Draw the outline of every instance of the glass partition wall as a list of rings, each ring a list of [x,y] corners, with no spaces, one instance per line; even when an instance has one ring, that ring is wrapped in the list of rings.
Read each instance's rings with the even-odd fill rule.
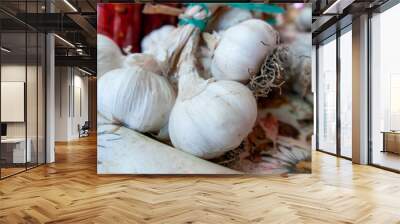
[[[352,38],[351,25],[342,31],[340,38],[340,55],[339,59],[340,69],[340,101],[340,105],[339,109],[340,113],[339,118],[340,116],[340,155],[343,157],[352,158]]]
[[[317,149],[324,152],[346,158],[351,160],[352,154],[352,99],[352,49],[352,43],[351,24],[339,32],[323,41],[318,45],[317,52],[317,86],[318,90],[317,103]]]
[[[400,38],[400,33],[393,27],[398,27],[398,21],[400,21],[400,3],[385,11],[373,15],[371,19],[371,29],[370,33],[371,37],[371,50],[370,99],[370,139],[372,144],[370,146],[370,162],[374,165],[393,170],[400,171],[400,79],[400,66],[399,59],[400,45],[398,41]]]
[[[15,17],[13,13],[8,13],[2,10],[0,12],[0,48],[1,53],[0,60],[0,88],[1,92],[0,103],[1,138],[0,151],[0,179],[4,178],[37,166],[45,162],[45,71],[45,34],[22,22],[15,18],[22,15],[17,13]],[[17,2],[18,10],[33,13],[38,12],[39,8],[39,1],[32,2],[22,1],[13,1]]]
[[[337,76],[336,67],[336,37],[333,36],[320,45],[317,52],[318,56],[318,117],[318,149],[329,153],[336,154],[337,127],[336,122],[336,100],[337,91],[336,82]]]

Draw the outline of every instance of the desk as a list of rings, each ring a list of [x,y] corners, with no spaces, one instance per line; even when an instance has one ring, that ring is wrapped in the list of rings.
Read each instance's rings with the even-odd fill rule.
[[[400,132],[398,131],[384,131],[386,132],[382,132],[383,136],[383,151],[381,152],[390,152],[398,154],[400,154]]]
[[[25,150],[25,138],[4,138],[6,139],[1,139],[1,144],[2,156],[7,162],[12,163],[20,163],[31,162],[31,145],[32,143],[30,138],[27,138],[27,142],[26,153]]]

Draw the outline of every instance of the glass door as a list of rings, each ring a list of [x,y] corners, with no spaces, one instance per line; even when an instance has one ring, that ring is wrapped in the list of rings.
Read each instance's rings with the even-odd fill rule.
[[[397,27],[400,20],[400,3],[391,8],[378,14],[374,14],[371,20],[371,69],[370,86],[371,90],[370,99],[370,138],[371,142],[370,155],[370,162],[374,165],[394,170],[400,171],[400,71],[400,65],[399,61],[400,43],[399,45],[400,33],[393,27]]]
[[[0,108],[1,112],[1,124],[2,128],[1,145],[1,174],[3,178],[26,170],[26,164],[31,161],[31,150],[26,150],[29,145],[26,140],[27,139],[26,108],[26,92],[27,68],[26,64],[27,58],[27,50],[26,46],[27,40],[25,32],[3,32],[1,35],[1,82],[1,104]]]
[[[8,14],[0,12],[0,19],[9,21],[6,23],[0,23],[0,93],[0,112],[1,133],[0,156],[0,179],[10,176],[45,163],[45,97],[46,90],[45,79],[45,64],[46,56],[45,47],[46,41],[45,34],[23,22],[14,18]],[[5,7],[16,10],[22,15],[25,13],[43,13],[46,8],[43,8],[45,1],[9,1],[5,2],[1,1],[0,7]]]
[[[337,74],[336,67],[336,36],[332,36],[326,43],[319,45],[317,54],[318,54],[318,92],[318,130],[317,149],[323,151],[334,154],[336,154],[337,149],[336,140],[337,127],[336,122],[336,97],[337,93],[336,89],[336,80]]]
[[[343,30],[340,39],[340,99],[340,139],[340,156],[348,158],[352,158],[352,38],[351,25]]]

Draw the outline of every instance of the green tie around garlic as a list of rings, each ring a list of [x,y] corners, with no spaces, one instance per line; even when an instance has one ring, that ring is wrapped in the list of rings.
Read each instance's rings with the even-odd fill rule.
[[[209,159],[219,156],[226,152],[239,146],[242,141],[251,131],[256,120],[257,114],[257,108],[256,101],[250,90],[245,86],[238,82],[225,80],[223,81],[205,80],[200,77],[195,66],[195,59],[193,55],[195,49],[197,45],[198,35],[198,31],[195,31],[183,50],[178,68],[178,75],[179,79],[178,88],[178,96],[175,104],[171,112],[169,122],[169,132],[172,143],[177,148],[202,158]]]

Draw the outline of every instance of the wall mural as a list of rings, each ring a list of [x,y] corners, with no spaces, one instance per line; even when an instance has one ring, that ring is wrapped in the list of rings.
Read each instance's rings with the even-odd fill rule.
[[[214,3],[176,4],[129,4],[106,3],[98,5],[97,63],[98,67],[98,174],[282,174],[311,172],[311,141],[313,133],[313,95],[311,88],[311,4]]]

